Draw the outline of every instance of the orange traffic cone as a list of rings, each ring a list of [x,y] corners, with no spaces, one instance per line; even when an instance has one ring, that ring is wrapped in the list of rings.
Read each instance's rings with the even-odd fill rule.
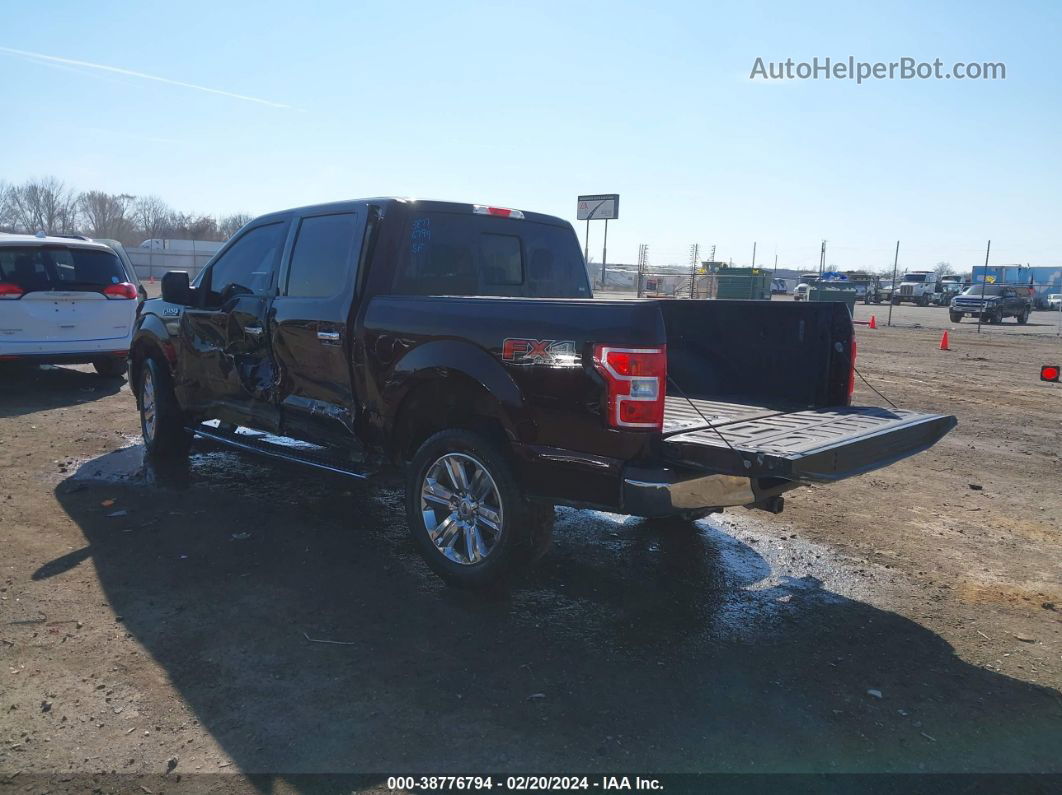
[[[945,351],[950,350],[949,345],[949,337],[948,332],[949,331],[945,330],[942,335],[939,347],[940,350]]]
[[[870,329],[876,329],[877,327],[876,320],[876,316],[872,315],[869,322],[868,327]]]

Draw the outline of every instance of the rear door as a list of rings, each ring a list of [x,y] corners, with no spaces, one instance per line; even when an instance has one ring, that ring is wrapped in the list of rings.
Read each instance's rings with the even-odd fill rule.
[[[273,302],[270,331],[277,368],[278,402],[284,432],[327,443],[353,441],[356,403],[352,383],[353,341],[350,336],[350,315],[356,291],[358,263],[365,224],[364,209],[354,208],[345,211],[303,216],[295,219],[294,242],[281,274],[278,297]]]
[[[198,284],[199,306],[186,308],[182,314],[178,352],[178,395],[184,405],[201,410],[205,415],[272,431],[278,428],[275,369],[267,332],[269,307],[275,292],[276,272],[289,228],[288,219],[266,221],[248,229],[224,249],[205,271]]]
[[[127,350],[135,313],[135,287],[128,283],[124,268],[118,257],[111,250],[58,245],[0,246],[0,282],[3,286],[0,319],[0,350],[6,355],[37,355]]]

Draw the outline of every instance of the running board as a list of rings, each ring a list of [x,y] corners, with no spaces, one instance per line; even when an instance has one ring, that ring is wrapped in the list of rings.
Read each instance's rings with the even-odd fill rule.
[[[232,448],[278,460],[310,467],[361,480],[368,480],[374,474],[357,470],[341,461],[321,452],[324,448],[297,442],[298,447],[291,447],[267,440],[285,438],[246,429],[239,429],[230,432],[211,425],[188,426],[187,430],[198,436]]]

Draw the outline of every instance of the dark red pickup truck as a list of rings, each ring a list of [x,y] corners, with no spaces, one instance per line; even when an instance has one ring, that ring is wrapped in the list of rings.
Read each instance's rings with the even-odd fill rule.
[[[554,217],[480,205],[391,199],[371,199],[300,208],[264,216],[243,227],[190,285],[186,273],[166,274],[162,299],[144,303],[129,357],[146,447],[155,457],[186,455],[193,434],[251,451],[361,478],[387,471],[405,473],[409,531],[431,567],[452,584],[480,585],[495,581],[539,555],[549,543],[554,504],[594,507],[639,516],[698,515],[732,505],[781,510],[781,494],[803,483],[837,480],[881,467],[930,447],[956,424],[950,416],[851,406],[856,340],[844,304],[658,300],[594,301],[578,242],[570,224]]]

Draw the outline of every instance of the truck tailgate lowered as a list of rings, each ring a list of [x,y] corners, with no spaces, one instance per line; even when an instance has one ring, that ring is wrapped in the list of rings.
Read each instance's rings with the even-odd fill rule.
[[[662,455],[670,462],[718,473],[804,482],[828,482],[872,471],[927,449],[957,425],[955,417],[869,407],[844,407],[789,411],[668,396]]]

